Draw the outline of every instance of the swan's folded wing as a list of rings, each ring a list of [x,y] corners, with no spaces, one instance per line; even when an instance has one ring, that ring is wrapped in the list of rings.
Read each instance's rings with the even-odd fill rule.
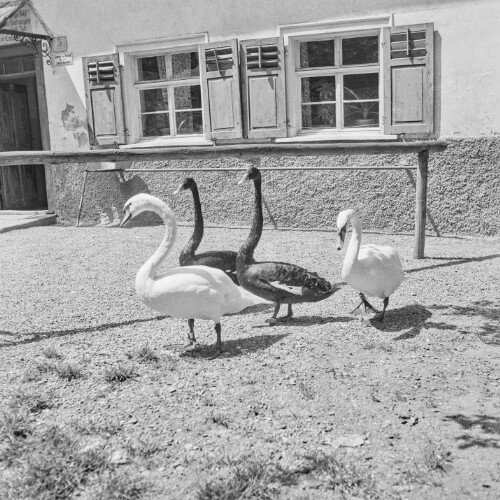
[[[333,293],[336,289],[331,283],[314,272],[309,271],[299,266],[280,262],[274,263],[260,263],[260,265],[265,265],[265,272],[261,274],[266,278],[260,278],[270,286],[276,289],[282,290],[294,295],[302,295],[306,292],[309,291],[321,294],[326,294]]]

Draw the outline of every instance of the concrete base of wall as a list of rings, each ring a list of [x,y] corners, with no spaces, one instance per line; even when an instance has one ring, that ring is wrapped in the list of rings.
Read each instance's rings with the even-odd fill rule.
[[[263,171],[263,192],[271,214],[265,212],[265,222],[270,225],[273,219],[279,227],[333,229],[338,211],[351,207],[357,211],[366,229],[390,232],[412,232],[414,228],[415,194],[415,171],[405,170],[389,171],[385,170],[321,171]],[[206,222],[215,225],[250,226],[252,215],[253,185],[237,186],[241,172],[200,172],[195,170],[205,167],[218,168],[239,167],[244,169],[249,165],[241,160],[216,159],[208,161],[194,160],[139,163],[133,165],[137,168],[176,168],[193,170],[170,173],[89,173],[81,220],[83,224],[111,224],[119,222],[124,202],[132,195],[145,191],[166,201],[175,212],[180,223],[192,222],[192,201],[190,193],[184,192],[174,198],[173,193],[185,176],[193,176],[198,183]],[[500,235],[500,138],[493,136],[479,139],[447,139],[449,146],[445,152],[431,154],[428,189],[428,212],[427,231],[434,234],[461,234],[491,236]],[[416,165],[416,155],[400,156],[364,156],[255,158],[262,167],[323,167],[333,165]],[[61,221],[74,224],[77,216],[85,168],[78,165],[54,165],[56,211]],[[152,223],[160,221],[155,214],[141,214],[137,223]]]

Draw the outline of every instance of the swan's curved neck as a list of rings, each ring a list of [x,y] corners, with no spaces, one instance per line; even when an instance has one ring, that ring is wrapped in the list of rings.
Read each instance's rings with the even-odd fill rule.
[[[158,214],[164,222],[166,228],[164,238],[155,252],[145,263],[138,272],[136,279],[136,283],[149,278],[154,279],[156,275],[156,270],[161,263],[167,256],[171,250],[175,242],[177,233],[177,226],[174,214],[168,206],[159,200],[158,204],[151,201],[148,205],[148,209]]]
[[[362,228],[361,223],[357,215],[355,213],[351,215],[350,220],[352,227],[352,234],[348,246],[343,266],[343,271],[346,271],[347,269],[351,269],[357,260],[361,244],[361,238]]]
[[[181,255],[189,254],[189,257],[193,257],[202,240],[204,232],[204,227],[203,218],[200,199],[198,189],[196,185],[195,185],[190,188],[192,193],[194,204],[194,230],[192,235],[190,239],[186,245],[182,250]]]
[[[262,235],[263,219],[261,185],[261,178],[254,179],[255,194],[254,203],[254,216],[250,232],[245,242],[240,249],[237,256],[237,267],[242,265],[249,264],[253,261],[253,253]]]

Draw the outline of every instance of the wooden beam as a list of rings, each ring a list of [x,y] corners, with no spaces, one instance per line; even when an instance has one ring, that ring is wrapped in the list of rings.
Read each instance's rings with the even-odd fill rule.
[[[425,241],[426,210],[427,198],[427,188],[428,166],[429,152],[426,150],[418,153],[418,162],[416,186],[416,197],[415,220],[415,233],[414,250],[413,255],[414,259],[424,259]]]
[[[398,154],[419,153],[423,151],[443,151],[447,146],[445,141],[418,141],[410,142],[379,143],[375,142],[349,143],[280,143],[258,144],[240,144],[205,146],[123,149],[105,149],[85,151],[62,152],[54,151],[32,151],[0,152],[0,166],[6,165],[51,163],[55,164],[132,161],[130,162],[206,159],[225,157],[232,157],[246,159],[262,156],[273,157],[290,156],[294,157],[301,156],[355,155],[368,154]]]

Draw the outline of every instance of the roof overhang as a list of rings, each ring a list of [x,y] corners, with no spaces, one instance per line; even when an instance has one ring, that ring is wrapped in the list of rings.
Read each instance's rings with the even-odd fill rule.
[[[40,41],[41,43],[41,51],[43,56],[50,57],[51,47],[51,43],[53,36],[43,22],[38,13],[31,4],[30,0],[22,0],[0,1],[0,34],[12,36],[13,41],[20,43],[31,48],[35,53],[39,53]],[[8,22],[24,7],[29,8],[32,14],[39,22],[39,24],[46,33],[36,33],[20,30],[12,29],[8,26]],[[48,64],[51,63],[49,58]]]

